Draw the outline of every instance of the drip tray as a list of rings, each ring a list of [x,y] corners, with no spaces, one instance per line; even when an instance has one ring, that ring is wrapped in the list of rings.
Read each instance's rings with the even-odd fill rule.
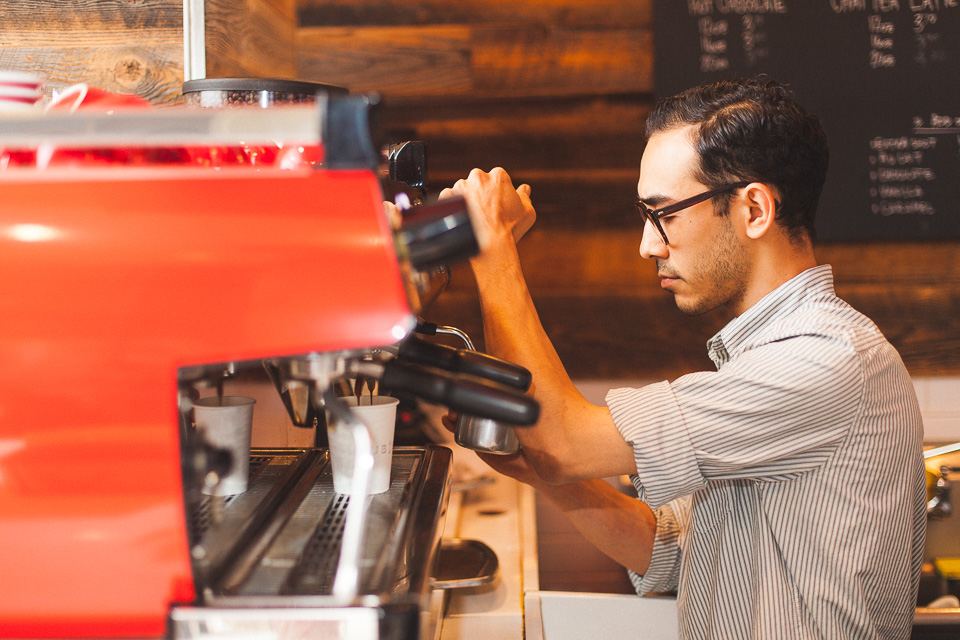
[[[193,610],[211,607],[323,607],[329,600],[339,557],[348,496],[334,492],[327,449],[252,450],[249,486],[245,493],[227,498],[202,496],[191,511],[190,531],[199,601]],[[383,605],[420,602],[428,593],[449,495],[451,452],[444,447],[395,448],[390,488],[384,493],[368,497],[359,570],[359,595],[361,600]]]

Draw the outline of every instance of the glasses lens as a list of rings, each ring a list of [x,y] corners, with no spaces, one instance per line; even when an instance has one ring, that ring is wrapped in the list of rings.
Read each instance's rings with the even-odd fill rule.
[[[635,204],[638,212],[645,225],[646,221],[650,221],[653,225],[663,240],[666,245],[668,243],[663,229],[657,216],[653,215],[653,212],[644,203],[639,200],[635,200]]]

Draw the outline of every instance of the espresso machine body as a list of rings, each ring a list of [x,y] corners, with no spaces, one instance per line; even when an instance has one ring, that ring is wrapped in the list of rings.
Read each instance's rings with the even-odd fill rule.
[[[463,199],[444,200],[391,220],[383,207],[382,177],[401,174],[399,153],[383,155],[373,144],[368,125],[376,97],[318,97],[315,104],[266,110],[166,109],[0,118],[0,559],[0,638],[356,638],[414,640],[432,589],[492,580],[496,556],[481,558],[479,575],[454,575],[438,559],[450,483],[451,451],[434,445],[395,450],[389,490],[368,495],[363,468],[372,468],[369,432],[336,393],[351,380],[447,406],[454,410],[519,425],[535,423],[540,407],[513,381],[516,366],[480,356],[411,348],[422,300],[435,297],[442,266],[480,250]],[[204,439],[190,419],[201,389],[220,391],[225,378],[256,369],[279,396],[294,426],[322,432],[324,422],[350,431],[355,443],[353,487],[347,496],[333,491],[329,452],[323,447],[250,451],[247,490],[236,496],[207,495],[234,462]],[[434,567],[442,565],[444,579],[433,579]],[[425,167],[416,153],[409,166]]]
[[[51,636],[165,635],[170,603],[196,600],[185,518],[177,396],[178,369],[193,365],[342,350],[394,343],[412,327],[413,318],[375,175],[368,171],[222,172],[214,177],[192,168],[54,171],[0,181],[4,213],[0,249],[4,285],[0,305],[4,328],[0,335],[0,505],[0,574],[5,585],[0,611],[0,627],[5,634]]]
[[[191,449],[183,436],[183,372],[217,370],[208,365],[321,354],[340,354],[398,342],[415,326],[414,304],[391,226],[386,218],[376,169],[354,159],[344,163],[276,170],[238,166],[213,169],[184,163],[107,166],[92,164],[18,168],[0,172],[0,272],[3,282],[0,300],[0,520],[0,637],[162,637],[172,634],[171,608],[204,605],[205,576],[189,531]],[[99,114],[78,122],[58,118],[7,125],[1,135],[8,147],[24,129],[97,130]],[[160,130],[187,114],[119,114],[103,130],[142,130],[137,119]],[[445,474],[438,470],[438,497],[434,512],[442,511]],[[32,150],[39,165],[43,144]]]

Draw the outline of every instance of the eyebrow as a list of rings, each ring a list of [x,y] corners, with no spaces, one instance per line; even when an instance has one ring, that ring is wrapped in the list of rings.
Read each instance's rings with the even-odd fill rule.
[[[672,199],[665,195],[656,194],[643,198],[638,198],[640,202],[641,202],[649,207],[654,208],[663,203],[671,200]]]

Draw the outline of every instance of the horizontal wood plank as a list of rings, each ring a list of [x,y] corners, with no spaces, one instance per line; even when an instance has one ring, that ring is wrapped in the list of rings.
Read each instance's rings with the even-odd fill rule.
[[[411,103],[393,103],[386,99],[383,114],[385,127],[416,129],[426,137],[457,145],[468,141],[472,144],[484,144],[485,140],[492,139],[491,146],[501,147],[511,139],[518,138],[526,145],[542,142],[550,143],[552,138],[583,137],[595,136],[604,139],[614,136],[630,135],[642,129],[650,109],[651,100],[649,95],[584,95],[578,96],[512,99],[504,98],[492,99],[485,95],[439,98]]]
[[[453,2],[446,0],[300,0],[298,10],[300,26],[361,26],[365,25],[398,26],[447,24],[482,24],[497,23],[528,26],[543,25],[576,26],[616,25],[622,27],[649,27],[652,20],[652,0],[460,0]]]
[[[181,40],[175,44],[146,46],[118,46],[39,48],[0,49],[0,67],[37,73],[46,79],[48,91],[60,90],[75,83],[82,82],[116,93],[136,94],[156,104],[174,104],[180,99],[183,76],[183,45]]]
[[[861,243],[823,243],[815,248],[819,261],[834,265],[839,281],[854,284],[866,284],[885,285],[892,282],[906,287],[913,286],[919,288],[941,287],[956,290],[960,281],[960,242],[867,242]]]
[[[706,355],[705,343],[729,318],[721,311],[693,318],[679,313],[670,296],[617,296],[539,295],[534,288],[533,296],[543,325],[571,376],[581,379],[672,379],[689,372],[713,369]],[[909,372],[914,376],[960,376],[960,322],[956,291],[933,297],[908,289],[875,291],[840,286],[837,292],[853,306],[870,317],[899,351]],[[441,296],[425,315],[428,321],[459,327],[471,335],[481,350],[483,345],[479,306],[474,293],[449,291]]]
[[[302,79],[346,86],[355,92],[379,92],[389,99],[408,98],[419,101],[428,96],[470,95],[472,88],[470,65],[471,35],[469,28],[452,26],[415,28],[394,27],[378,28],[312,28],[298,30],[299,75]]]
[[[476,99],[467,101],[437,100],[428,105],[385,102],[381,114],[383,134],[392,140],[415,139],[424,141],[428,145],[430,174],[445,182],[474,167],[504,166],[511,171],[539,172],[546,179],[553,171],[558,179],[566,179],[565,172],[629,169],[633,174],[637,172],[645,141],[643,133],[644,123],[650,109],[650,98],[640,95],[596,96],[570,98]]]
[[[603,229],[595,230],[539,229],[540,220],[520,241],[519,249],[525,276],[532,289],[555,295],[565,292],[578,296],[599,295],[659,295],[661,291],[654,263],[639,256],[639,237],[634,233]],[[893,292],[913,290],[912,297],[920,300],[928,298],[938,300],[960,295],[960,243],[911,243],[906,245],[908,255],[928,254],[932,260],[914,260],[892,265],[892,270],[884,267],[893,248],[890,244],[838,244],[818,247],[819,263],[832,265],[837,288],[869,291],[878,296],[887,289]],[[471,290],[474,286],[469,270],[464,265],[454,265],[449,289]]]
[[[145,32],[169,29],[182,29],[183,13],[183,0],[73,0],[69,3],[47,0],[9,0],[4,2],[0,14],[4,46],[20,46],[28,44],[38,37],[85,37],[92,33],[113,33],[116,39],[100,40],[101,44],[110,45],[138,38]],[[53,42],[48,40],[44,44],[53,46]]]
[[[479,93],[500,96],[558,96],[594,94],[649,93],[653,89],[652,34],[648,28],[550,28],[532,29],[523,27],[516,29],[475,29],[475,43],[473,55],[474,86]]]
[[[649,92],[652,88],[652,60],[649,29],[559,29],[489,28],[450,25],[418,27],[321,27],[303,28],[298,31],[299,75],[304,79],[343,85],[356,92],[377,91],[389,99],[418,101],[438,96],[483,96],[496,98]]]
[[[70,3],[68,11],[63,3],[23,0],[18,2],[5,2],[1,13],[3,36],[0,46],[0,68],[26,71],[39,74],[46,79],[48,91],[58,90],[82,81],[112,92],[137,94],[155,103],[174,103],[179,99],[183,73],[183,0],[80,0]]]

